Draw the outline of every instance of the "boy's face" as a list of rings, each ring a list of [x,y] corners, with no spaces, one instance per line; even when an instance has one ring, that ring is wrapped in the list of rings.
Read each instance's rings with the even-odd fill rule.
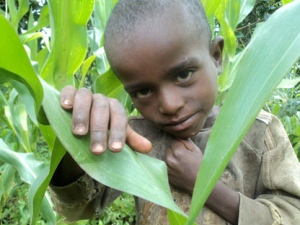
[[[129,38],[113,49],[113,54],[114,58],[110,57],[110,63],[118,77],[124,85],[125,89],[130,95],[135,106],[143,116],[157,127],[179,138],[185,139],[194,136],[200,131],[209,115],[217,97],[217,78],[221,69],[223,40],[221,38],[216,40],[209,46],[209,41],[205,38],[201,37],[194,31],[185,28],[185,24],[184,18],[175,13],[171,14],[166,13],[159,19],[143,22],[141,26],[135,30]]]

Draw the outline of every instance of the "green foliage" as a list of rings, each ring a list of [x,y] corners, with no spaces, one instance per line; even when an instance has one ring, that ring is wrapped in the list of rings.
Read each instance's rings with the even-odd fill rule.
[[[290,22],[295,19],[297,12],[300,8],[300,2],[297,1],[276,11],[252,38],[249,44],[241,54],[230,72],[236,77],[231,87],[225,102],[221,109],[208,142],[196,183],[192,200],[190,221],[193,221],[207,198],[210,192],[221,175],[240,142],[269,96],[279,83],[283,76],[288,72],[300,55],[293,50],[300,48],[300,29],[294,30],[296,32],[292,32],[285,27],[288,22],[293,28],[298,26],[296,22],[292,23]],[[285,41],[278,45],[278,37],[282,37]],[[260,49],[260,54],[254,54],[256,49]],[[215,151],[215,149],[222,149],[222,151]],[[267,45],[264,40],[269,40]],[[227,135],[219,135],[223,133]],[[203,190],[202,192],[197,190]]]
[[[300,81],[300,62],[298,61],[292,68],[290,72],[273,93],[267,102],[264,108],[280,118],[286,130],[290,140],[292,144],[299,159],[300,159],[300,113],[299,115],[300,109],[300,87],[298,84]]]
[[[101,183],[119,190],[126,192],[153,202],[182,214],[183,213],[174,202],[168,185],[167,172],[165,163],[159,160],[150,157],[146,155],[134,152],[127,145],[120,153],[116,154],[110,151],[106,151],[101,157],[93,155],[90,151],[89,146],[89,137],[87,136],[79,139],[73,136],[71,132],[66,132],[71,123],[71,115],[62,109],[56,107],[59,103],[59,96],[57,92],[47,84],[43,82],[45,96],[43,106],[52,127],[62,143],[77,163],[94,179]],[[51,164],[57,164],[60,160],[59,158],[51,162]],[[101,173],[97,172],[99,171],[104,171]]]
[[[135,224],[136,211],[135,210],[135,203],[133,198],[131,195],[124,193],[117,199],[112,203],[110,207],[109,206],[101,216],[100,214],[100,220],[99,225],[109,224],[122,225],[131,225]]]

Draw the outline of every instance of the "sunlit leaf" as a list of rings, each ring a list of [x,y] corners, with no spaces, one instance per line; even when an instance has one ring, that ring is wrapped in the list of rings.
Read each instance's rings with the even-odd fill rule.
[[[39,171],[43,168],[44,168],[44,163],[36,160],[33,153],[19,153],[14,151],[10,149],[2,139],[0,139],[0,161],[3,162],[8,163],[15,167],[17,169],[20,176],[23,181],[31,185],[36,178]]]
[[[113,97],[112,96],[112,92],[113,92],[118,88],[122,88],[123,86],[123,85],[120,81],[115,75],[113,71],[110,68],[107,72],[97,77],[96,81],[95,82],[94,89],[96,93],[101,93],[107,96]]]
[[[9,23],[4,17],[0,16],[0,27],[6,32],[2,32],[0,36],[0,53],[2,57],[0,57],[0,80],[5,82],[13,80],[20,82],[24,86],[26,86],[26,89],[16,87],[20,90],[22,89],[28,96],[26,99],[34,98],[30,105],[27,104],[28,109],[34,107],[34,111],[37,112],[39,108],[43,98],[43,92],[42,87],[36,74],[30,62],[22,44],[17,34],[13,29]],[[35,116],[31,116],[33,120]]]
[[[0,168],[0,175],[1,173],[0,180],[0,199],[3,199],[5,203],[6,198],[8,197],[12,190],[15,186],[16,185],[14,181],[16,172],[15,168],[12,165],[8,164],[3,164]]]
[[[9,11],[9,12],[11,23],[15,30],[17,30],[19,22],[24,15],[28,12],[29,8],[29,0],[19,0],[18,3],[18,9],[16,6],[15,1],[10,1],[8,0],[7,3],[8,3]]]
[[[300,55],[300,51],[295,51],[295,49],[300,49],[300,27],[298,22],[300,19],[300,1],[295,1],[278,10],[272,15],[259,31],[261,33],[255,36],[243,52],[237,63],[231,72],[237,75],[219,115],[216,121],[207,145],[203,160],[196,183],[192,200],[191,209],[191,213],[187,224],[191,224],[196,218],[210,193],[226,166],[246,132],[249,128],[265,102],[267,98],[283,77],[289,70]]]
[[[88,71],[96,57],[96,55],[93,55],[91,56],[84,61],[81,68],[81,80],[79,88],[80,86],[80,88],[83,87],[84,87],[84,83],[85,79],[86,76]]]
[[[283,79],[277,87],[278,88],[293,88],[300,82],[300,78],[296,78],[294,79]]]
[[[108,150],[101,156],[96,156],[91,153],[89,147],[89,137],[77,138],[72,135],[70,126],[71,122],[71,115],[59,107],[59,94],[47,84],[43,82],[45,94],[43,105],[44,108],[51,125],[63,145],[81,167],[93,178],[99,182],[106,185],[153,202],[157,204],[170,209],[183,215],[183,213],[174,202],[169,188],[167,176],[166,166],[164,162],[150,157],[146,155],[140,154],[133,151],[127,146],[118,154],[113,153]]]
[[[51,179],[58,165],[66,151],[59,141],[56,139],[54,146],[51,157],[51,162],[50,167],[47,167],[42,170],[30,188],[29,193],[29,206],[31,217],[31,224],[36,224],[38,219],[39,212],[41,206],[41,210],[44,216],[47,220],[49,224],[55,224],[55,216],[51,206],[50,202],[43,198],[49,185]]]
[[[51,51],[46,62],[46,63],[41,72],[41,77],[59,90],[63,87],[69,84],[74,84],[73,78],[76,71],[78,70],[86,55],[88,43],[87,40],[87,29],[86,25],[92,13],[94,5],[94,0],[83,0],[69,1],[49,0],[50,28],[51,26]]]
[[[30,33],[35,32],[43,28],[48,27],[50,22],[49,21],[49,10],[48,5],[45,5],[41,10],[41,11],[37,24],[33,27],[29,27],[27,31],[23,34],[27,34]]]
[[[240,0],[242,5],[241,6],[240,12],[239,14],[239,18],[237,22],[237,24],[238,24],[243,21],[250,12],[251,12],[255,5],[256,1],[257,0]]]

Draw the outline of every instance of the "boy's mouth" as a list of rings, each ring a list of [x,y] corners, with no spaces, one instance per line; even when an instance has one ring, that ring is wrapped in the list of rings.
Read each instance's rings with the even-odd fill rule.
[[[189,116],[183,117],[177,120],[171,121],[163,125],[163,126],[166,130],[179,131],[187,129],[192,126],[196,122],[197,118],[197,113],[196,113]]]

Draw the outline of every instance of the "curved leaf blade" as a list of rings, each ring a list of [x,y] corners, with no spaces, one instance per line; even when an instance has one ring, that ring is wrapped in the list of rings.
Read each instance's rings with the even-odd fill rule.
[[[44,198],[46,191],[49,185],[51,179],[55,171],[66,151],[59,141],[56,139],[54,144],[52,153],[51,158],[50,168],[48,167],[44,168],[38,175],[36,179],[31,186],[29,193],[29,206],[31,218],[31,224],[36,224],[37,222],[40,209],[44,216],[47,220],[48,224],[55,224],[55,216],[49,201]],[[46,195],[48,198],[50,196]]]
[[[17,34],[6,19],[0,15],[0,27],[6,32],[2,32],[0,38],[0,55],[1,53],[0,62],[0,76],[1,80],[5,81],[9,81],[11,79],[17,80],[25,85],[30,93],[33,97],[35,101],[30,104],[35,106],[35,112],[37,112],[41,104],[43,97],[43,90],[38,78],[31,64],[24,48]]]
[[[165,162],[150,157],[146,155],[140,154],[133,151],[127,146],[118,154],[113,153],[108,150],[101,156],[96,156],[91,153],[89,147],[89,137],[80,138],[76,138],[72,135],[70,127],[71,123],[71,115],[59,107],[59,94],[51,87],[47,83],[43,82],[45,94],[43,105],[49,121],[58,138],[59,138],[63,145],[81,167],[94,179],[103,184],[145,199],[172,210],[180,214],[185,215],[174,202],[169,188]]]
[[[300,53],[294,49],[300,49],[300,29],[298,21],[300,20],[300,1],[295,1],[287,5],[276,11],[261,28],[259,32],[244,51],[231,72],[233,74],[238,74],[230,90],[212,131],[198,175],[192,200],[191,213],[187,224],[191,224],[196,218],[210,193],[229,161],[243,137],[249,128],[268,97],[273,90],[299,57]],[[217,150],[222,148],[222,152]],[[256,53],[259,49],[259,54]]]
[[[19,153],[14,151],[10,149],[2,139],[0,139],[0,161],[7,163],[13,166],[18,172],[22,180],[27,183],[31,185],[37,182],[36,179],[41,176],[40,173],[48,169],[43,162],[36,160],[33,153]],[[39,195],[39,201],[43,202],[44,207],[42,208],[42,212],[49,221],[55,221],[54,213],[52,209],[52,204],[48,195],[44,199],[44,195]]]
[[[94,5],[94,0],[80,0],[72,1],[68,0],[64,1],[56,0],[49,0],[49,9],[51,32],[51,51],[45,64],[41,72],[41,77],[59,90],[63,87],[69,84],[74,84],[73,77],[76,71],[78,70],[86,55],[88,43],[87,40],[87,30],[86,25],[92,13]]]

